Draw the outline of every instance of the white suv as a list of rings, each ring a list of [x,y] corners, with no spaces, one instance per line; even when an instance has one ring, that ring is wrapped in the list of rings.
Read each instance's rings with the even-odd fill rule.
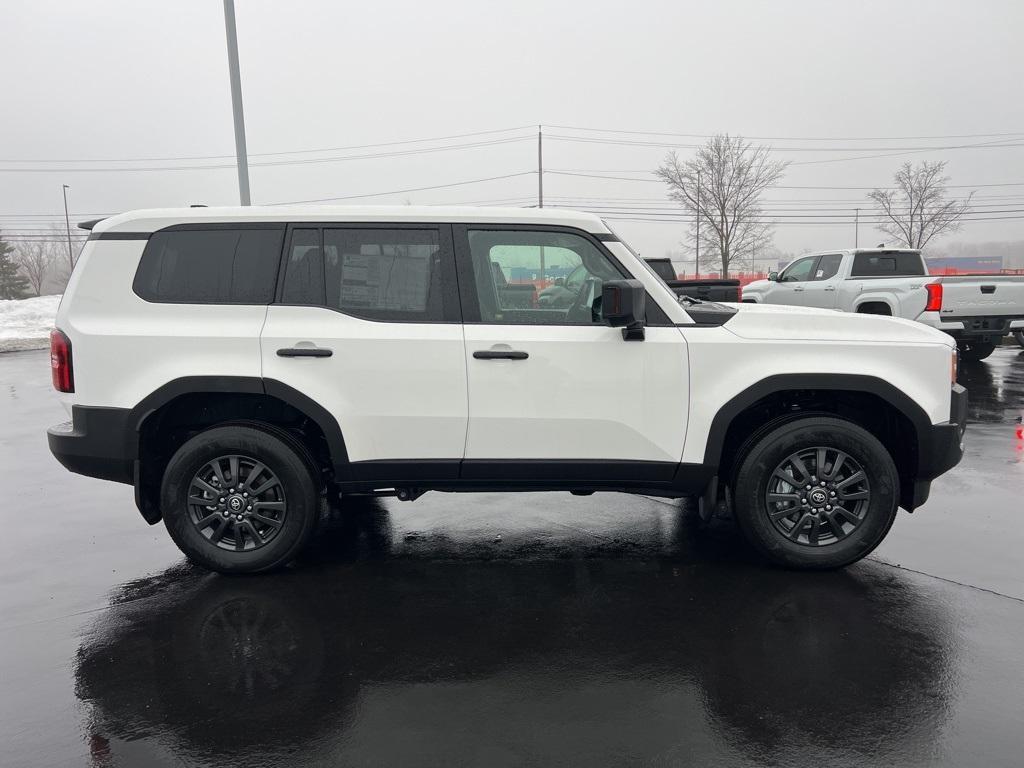
[[[767,558],[792,567],[825,568],[845,565],[869,553],[890,529],[898,506],[911,510],[925,502],[932,481],[961,458],[967,392],[955,384],[956,352],[949,336],[911,321],[787,307],[682,302],[599,218],[575,212],[516,209],[296,207],[142,210],[82,225],[93,229],[62,301],[52,339],[53,379],[73,420],[48,431],[52,453],[73,472],[135,485],[137,508],[150,524],[160,520],[190,559],[221,572],[264,571],[289,562],[313,533],[323,510],[350,494],[388,494],[412,500],[426,491],[616,491],[698,499],[702,514],[727,503],[745,535]],[[542,302],[537,294],[551,284],[573,294],[561,302]]]

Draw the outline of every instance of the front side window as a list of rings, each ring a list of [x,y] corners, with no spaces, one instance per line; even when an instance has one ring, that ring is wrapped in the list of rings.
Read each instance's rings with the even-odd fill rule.
[[[779,282],[800,282],[809,280],[814,263],[817,259],[816,255],[815,256],[805,257],[794,262],[790,266],[785,269],[780,278]]]
[[[431,229],[399,229],[353,227],[349,228],[297,229],[293,231],[282,294],[283,303],[323,306],[356,316],[385,321],[427,322],[443,320],[442,250],[438,231]]]
[[[493,323],[552,324],[604,324],[600,306],[603,281],[623,278],[622,274],[609,258],[587,239],[572,233],[522,230],[506,231],[470,229],[468,233],[469,246],[480,309],[481,321]]]
[[[828,254],[820,257],[817,265],[814,270],[814,281],[820,281],[829,280],[837,274],[841,265],[842,259],[842,254]]]
[[[147,301],[162,303],[217,304],[268,304],[273,300],[284,228],[259,228],[169,229],[156,232],[148,239],[132,287],[136,294]]]

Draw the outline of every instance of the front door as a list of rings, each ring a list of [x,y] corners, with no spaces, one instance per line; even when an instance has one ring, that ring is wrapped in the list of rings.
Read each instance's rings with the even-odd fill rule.
[[[574,230],[537,227],[454,227],[463,309],[469,391],[469,422],[462,478],[473,480],[669,480],[681,456],[688,405],[688,372],[685,340],[675,326],[647,327],[645,341],[624,341],[621,329],[608,326],[600,314],[601,285],[605,280],[629,277],[618,263],[595,239]],[[555,292],[553,275],[582,278],[559,281]]]
[[[466,367],[449,226],[388,224],[377,226],[315,225],[290,227],[279,303],[269,306],[261,341],[264,379],[279,381],[301,392],[331,413],[340,425],[354,478],[360,471],[389,469],[384,465],[358,467],[357,462],[433,459],[440,476],[456,477],[463,452],[467,421]]]
[[[808,256],[797,260],[790,264],[779,276],[777,283],[770,289],[766,299],[766,303],[793,305],[802,305],[807,283],[811,278],[814,266],[819,256]]]

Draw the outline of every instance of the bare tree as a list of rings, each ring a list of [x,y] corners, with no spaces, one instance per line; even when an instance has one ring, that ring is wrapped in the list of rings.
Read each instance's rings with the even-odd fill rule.
[[[669,186],[669,196],[695,217],[687,239],[696,245],[699,220],[699,246],[720,261],[722,276],[728,276],[731,263],[742,255],[748,258],[767,247],[772,241],[773,224],[765,219],[760,204],[761,193],[781,178],[788,163],[772,160],[770,147],[761,145],[755,146],[741,137],[733,137],[726,134],[715,136],[699,149],[691,160],[681,161],[675,152],[670,152],[663,163],[654,173]]]
[[[18,244],[13,258],[27,278],[32,291],[35,296],[41,295],[44,282],[51,272],[54,266],[56,258],[54,243],[40,239]]]
[[[879,218],[883,221],[877,228],[897,240],[900,245],[921,250],[936,236],[958,230],[961,225],[961,217],[969,210],[974,191],[964,199],[950,199],[947,195],[946,185],[950,178],[944,175],[946,163],[924,161],[915,167],[908,162],[903,164],[894,176],[896,188],[891,190],[875,189],[868,196],[877,205]]]

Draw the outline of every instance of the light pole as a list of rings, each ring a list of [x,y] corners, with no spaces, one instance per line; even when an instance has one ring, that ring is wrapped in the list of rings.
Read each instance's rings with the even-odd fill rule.
[[[68,251],[69,269],[73,269],[74,265],[70,228],[67,199],[67,191],[70,187],[66,184],[63,184],[62,187],[66,225],[67,241]]]
[[[230,83],[231,90],[240,202],[244,206],[250,206],[250,194],[244,121],[240,78],[234,6],[233,0],[224,0],[224,9]]]
[[[859,247],[859,208],[855,208],[855,248]]]

